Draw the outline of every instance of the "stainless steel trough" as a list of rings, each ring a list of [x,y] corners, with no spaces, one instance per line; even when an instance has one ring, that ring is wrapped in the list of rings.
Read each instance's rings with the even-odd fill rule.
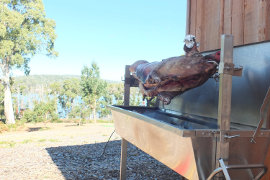
[[[183,115],[171,112],[169,113],[156,108],[139,107],[111,106],[116,131],[121,137],[125,139],[181,175],[188,179],[207,179],[216,167],[216,162],[217,144],[220,132],[217,128],[217,119],[188,115]],[[265,171],[263,166],[269,142],[270,130],[262,130],[255,143],[251,143],[250,140],[254,132],[254,128],[247,126],[232,123],[232,130],[227,133],[226,141],[230,141],[229,158],[228,165],[239,165],[242,169],[229,170],[232,179],[254,179],[259,173]],[[260,167],[254,169],[251,167]],[[253,166],[248,167],[249,164]]]

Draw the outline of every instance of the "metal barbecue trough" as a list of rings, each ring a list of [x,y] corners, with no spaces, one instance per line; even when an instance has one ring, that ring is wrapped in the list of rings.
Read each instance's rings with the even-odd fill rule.
[[[233,37],[230,35],[223,35],[221,46],[221,64],[219,68],[220,77],[219,86],[218,111],[217,117],[209,117],[165,109],[162,104],[157,107],[140,107],[128,106],[129,102],[129,88],[136,85],[126,68],[125,99],[125,106],[110,106],[114,121],[116,131],[122,138],[122,148],[120,174],[120,179],[126,179],[126,170],[127,142],[131,143],[186,178],[191,180],[220,178],[227,179],[259,179],[267,172],[267,166],[264,164],[268,148],[270,137],[269,122],[264,122],[264,111],[269,100],[270,93],[269,90],[261,108],[261,118],[258,126],[253,126],[248,123],[246,124],[236,120],[231,121],[231,105],[232,83],[232,76],[235,74],[232,59],[233,45]]]

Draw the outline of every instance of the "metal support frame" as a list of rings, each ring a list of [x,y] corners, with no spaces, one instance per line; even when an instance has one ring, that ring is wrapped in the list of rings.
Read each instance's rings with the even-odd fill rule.
[[[221,60],[219,68],[220,78],[219,93],[218,116],[218,123],[220,131],[219,132],[219,140],[217,144],[216,161],[216,168],[210,175],[206,180],[211,180],[215,175],[222,171],[224,176],[226,180],[231,180],[230,176],[227,169],[247,169],[262,168],[263,170],[259,173],[257,175],[254,179],[259,179],[266,173],[267,169],[266,165],[260,164],[236,165],[228,165],[229,155],[229,139],[234,138],[240,137],[240,133],[232,135],[232,131],[230,129],[231,104],[232,86],[232,76],[241,76],[242,72],[242,67],[234,69],[233,58],[233,35],[222,35],[221,40]],[[261,121],[258,126],[253,136],[252,141],[257,136],[263,123],[263,119],[261,116]],[[261,109],[261,114],[269,100],[269,98],[265,98],[264,103]],[[266,97],[270,97],[270,91],[268,90]],[[264,135],[263,133],[260,135]]]
[[[219,93],[218,115],[218,123],[220,130],[220,135],[219,140],[217,145],[216,162],[216,167],[218,167],[218,159],[222,158],[223,159],[224,159],[226,165],[228,163],[229,155],[229,141],[226,141],[226,135],[227,137],[226,131],[230,131],[230,127],[231,105],[232,83],[232,74],[226,73],[227,72],[223,70],[226,69],[225,64],[233,64],[233,36],[231,35],[222,35],[221,38],[221,59],[219,69],[220,76]]]
[[[128,141],[123,138],[122,137],[121,144],[121,154],[120,169],[120,180],[125,180],[126,178],[126,171],[127,155],[127,147]]]
[[[258,125],[251,140],[251,142],[256,143],[255,138],[256,140],[256,138],[260,132],[264,122],[264,113],[266,108],[270,101],[270,87],[269,87],[265,97],[262,105],[260,109],[260,120]],[[267,115],[269,115],[270,105],[267,111]],[[269,124],[269,123],[270,122],[266,123]],[[268,120],[269,122],[269,119]]]
[[[127,155],[127,149],[128,141],[123,138],[122,137],[121,144],[121,152],[120,169],[120,180],[126,180],[126,173]],[[129,69],[129,67],[131,66],[127,65],[125,67],[125,75],[124,92],[124,106],[129,106],[130,88],[130,83],[127,82],[128,79],[129,81],[131,77]]]
[[[224,177],[228,180],[231,180],[228,170],[231,169],[257,169],[261,167],[262,171],[258,173],[255,179],[259,179],[266,173],[267,169],[266,165],[260,164],[230,165],[228,165],[229,155],[229,147],[230,139],[235,138],[252,137],[252,134],[254,140],[256,136],[261,137],[270,137],[270,130],[260,130],[261,126],[260,124],[256,131],[248,130],[231,130],[230,124],[231,108],[232,84],[232,76],[241,76],[242,72],[242,68],[234,68],[233,59],[233,35],[222,35],[221,40],[221,61],[219,67],[220,80],[219,89],[218,117],[218,122],[219,130],[210,130],[184,131],[182,135],[184,137],[198,136],[199,137],[214,137],[218,139],[216,146],[216,155],[213,159],[213,163],[214,163],[212,167],[217,167],[210,175],[207,179],[208,180],[212,179],[217,174],[222,171],[224,175],[218,177]],[[130,91],[130,87],[134,87],[138,85],[137,84],[130,74],[129,68],[128,64],[125,68],[124,100],[124,106],[129,106]],[[120,177],[120,180],[126,180],[127,148],[128,141],[122,137],[121,148]],[[270,117],[270,113],[268,110],[267,118],[269,121]],[[270,90],[267,94],[267,98],[270,96]],[[269,122],[267,127],[270,127]],[[266,108],[264,105],[262,109]],[[270,109],[270,106],[267,108]],[[268,99],[266,104],[268,103]]]
[[[267,171],[267,167],[265,165],[261,164],[257,164],[241,165],[234,165],[226,166],[224,163],[223,159],[219,159],[219,162],[221,167],[215,169],[210,175],[207,179],[208,180],[210,180],[215,177],[215,175],[221,172],[223,172],[224,175],[226,180],[231,180],[231,179],[228,172],[229,169],[262,169],[262,171],[258,173],[258,174],[255,178],[254,176],[254,180],[258,180],[262,178]]]

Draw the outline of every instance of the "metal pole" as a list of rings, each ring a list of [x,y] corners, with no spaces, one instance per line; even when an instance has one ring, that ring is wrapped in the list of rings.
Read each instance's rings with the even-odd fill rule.
[[[226,141],[225,135],[226,136],[225,132],[229,130],[230,130],[231,102],[232,84],[232,74],[226,73],[224,72],[230,70],[230,68],[234,68],[233,65],[233,36],[231,35],[222,35],[221,40],[221,59],[219,67],[220,78],[219,91],[218,117],[218,125],[220,129],[220,138],[218,143],[216,161],[216,167],[218,167],[219,161],[217,161],[221,158],[225,161],[225,165],[228,165],[229,153],[229,143],[230,142]]]
[[[128,141],[123,138],[122,137],[121,144],[121,153],[120,170],[120,180],[126,180],[126,172],[127,154],[127,147]],[[130,90],[130,82],[129,84],[127,80],[130,80],[130,74],[129,67],[131,66],[126,65],[125,70],[125,75],[124,92],[124,106],[129,106]]]
[[[130,74],[129,67],[131,66],[127,65],[125,67],[125,76],[124,91],[124,106],[129,106],[130,92],[130,83],[128,83],[130,80],[131,75]]]
[[[231,180],[231,179],[227,170],[227,168],[222,158],[221,160],[220,158],[219,162],[221,167],[226,180]]]
[[[120,180],[126,180],[126,170],[127,154],[127,147],[128,141],[127,141],[123,138],[122,137],[121,144],[121,154],[120,169]]]

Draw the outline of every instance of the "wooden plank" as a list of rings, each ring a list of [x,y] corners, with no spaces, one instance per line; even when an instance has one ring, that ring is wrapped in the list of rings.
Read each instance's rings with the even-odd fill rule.
[[[220,48],[220,34],[234,34],[234,44],[235,46],[259,42],[266,41],[270,40],[270,0],[188,0],[188,8],[189,12],[187,12],[188,16],[187,21],[187,33],[196,35],[197,39],[201,44],[199,48],[200,51],[206,51],[218,49]]]
[[[200,42],[200,45],[198,49],[199,51],[203,51],[204,47],[205,36],[204,25],[204,4],[203,0],[197,0],[197,4],[196,19],[196,34],[193,34],[196,36],[197,40],[197,42]]]
[[[258,41],[264,41],[265,39],[265,33],[264,29],[266,24],[265,19],[267,18],[265,17],[266,11],[266,1],[259,1],[258,3],[259,7],[258,14]]]
[[[220,8],[221,2],[216,0],[206,0],[208,1],[204,1],[204,21],[201,23],[204,23],[204,41],[202,41],[203,45],[204,48],[200,49],[203,51],[211,50],[220,48],[220,33],[219,35],[220,29]]]
[[[127,146],[128,142],[123,138],[122,137],[121,144],[121,153],[120,168],[120,180],[126,180],[126,170],[127,154]]]
[[[224,4],[224,0],[220,0],[220,5],[219,10],[220,8],[219,19],[220,17],[219,24],[219,35],[224,34],[224,25],[225,27],[224,22],[224,14],[225,16],[224,12],[225,14],[224,10],[225,6]]]
[[[187,0],[187,5],[186,20],[186,34],[190,34],[190,17],[191,7],[191,3],[190,5],[191,1],[190,3],[191,0]]]
[[[258,20],[259,24],[258,31],[258,37],[259,41],[265,41],[270,39],[270,16],[270,1],[268,0],[264,0],[266,1],[259,1],[259,15]]]
[[[226,74],[223,73],[223,69],[220,69],[220,75],[219,96],[218,117],[218,126],[219,124],[221,130],[230,130],[230,124],[231,106],[231,102],[232,82],[232,75]],[[222,48],[221,49],[221,58],[220,67],[224,66],[225,63],[233,63],[233,36],[231,35],[222,35],[222,40],[221,44]]]
[[[232,1],[232,33],[234,37],[234,44],[235,46],[239,45],[243,45],[244,41],[244,0],[239,0],[235,1]]]
[[[190,16],[189,20],[190,20],[189,34],[191,34],[195,35],[196,33],[196,20],[197,4],[197,0],[190,0],[190,14],[189,12]]]
[[[232,5],[233,1],[231,0],[225,0],[224,5],[224,14],[223,18],[224,17],[223,21],[221,21],[221,24],[223,24],[223,32],[219,33],[222,34],[232,34]]]
[[[266,9],[265,14],[266,12],[265,17],[266,17],[265,20],[266,24],[265,25],[265,40],[270,40],[270,0],[266,0]]]
[[[260,10],[259,1],[257,0],[245,0],[244,5],[244,44],[254,43],[259,41],[259,14]]]
[[[219,92],[218,116],[218,125],[220,129],[220,138],[218,143],[217,154],[217,159],[221,158],[225,161],[226,165],[228,163],[229,153],[229,142],[224,140],[224,138],[226,131],[230,130],[230,126],[231,106],[232,82],[232,75],[226,74],[223,73],[224,64],[229,63],[233,63],[233,36],[231,35],[222,35],[221,40],[221,60],[219,70],[220,75]]]

